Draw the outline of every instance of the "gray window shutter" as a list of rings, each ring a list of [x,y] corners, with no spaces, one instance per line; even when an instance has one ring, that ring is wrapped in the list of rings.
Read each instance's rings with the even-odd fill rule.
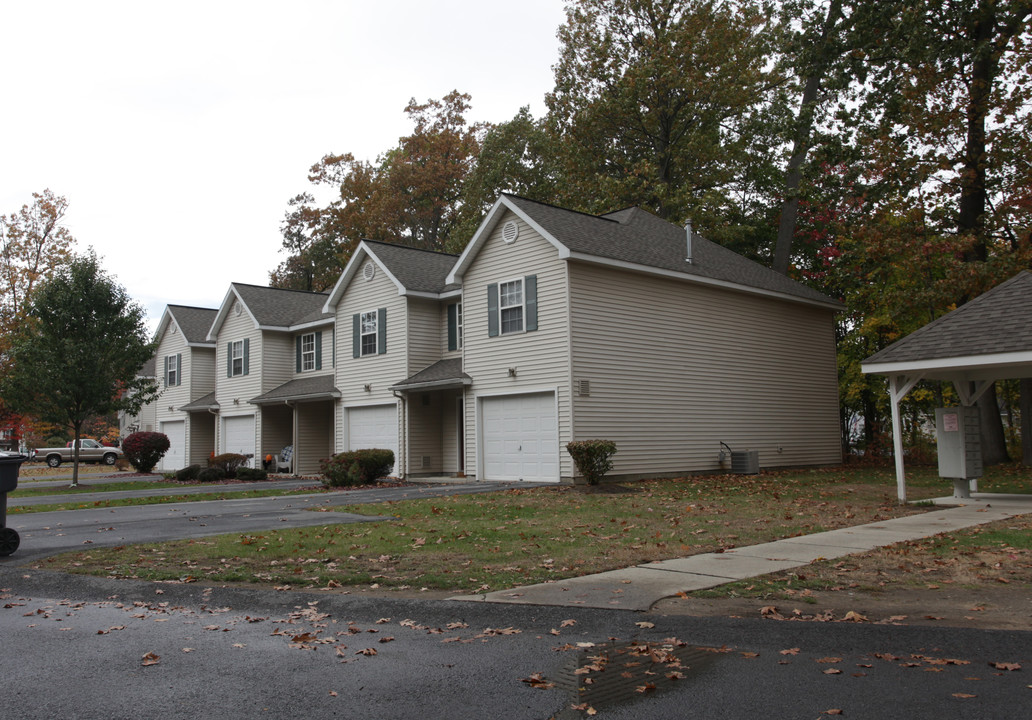
[[[386,339],[386,308],[379,308],[377,312],[377,354],[384,354],[387,352]]]
[[[538,329],[537,281],[536,275],[525,276],[524,283],[525,305],[525,323],[526,331],[534,331]]]
[[[249,339],[245,338],[243,341],[243,368],[242,375],[249,375]]]
[[[499,335],[499,293],[498,284],[489,284],[487,289],[488,291],[488,331],[489,337],[494,337]]]
[[[296,373],[300,373],[302,369],[302,336],[298,335],[295,339],[295,347]]]
[[[233,355],[232,351],[233,343],[229,342],[227,345],[227,377],[233,377]]]
[[[315,370],[322,370],[322,342],[321,340],[322,332],[318,330],[315,334]]]
[[[358,359],[361,355],[361,323],[360,314],[357,313],[353,315],[353,357]]]
[[[165,356],[164,359],[163,387],[168,388],[168,366],[169,356]]]
[[[176,379],[176,385],[178,386],[182,385],[182,354],[177,354],[176,357],[177,358],[176,367],[177,372]]]
[[[451,351],[457,350],[457,304],[452,304],[447,307],[447,328],[448,350]]]

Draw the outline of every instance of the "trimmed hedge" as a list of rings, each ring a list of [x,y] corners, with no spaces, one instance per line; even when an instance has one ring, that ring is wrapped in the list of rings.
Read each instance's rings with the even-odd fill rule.
[[[217,468],[223,471],[225,478],[232,478],[236,477],[237,471],[249,459],[245,455],[233,453],[225,453],[208,459],[208,468]]]
[[[566,448],[572,457],[578,471],[585,479],[589,485],[597,485],[612,468],[613,464],[611,458],[617,451],[615,442],[601,439],[574,441],[567,444]]]
[[[240,480],[257,481],[266,480],[268,476],[267,471],[261,468],[239,467],[235,470],[236,479]]]
[[[217,482],[226,478],[226,472],[220,467],[207,467],[200,470],[196,479],[200,482]]]
[[[389,449],[362,449],[337,454],[328,459],[321,461],[320,470],[323,476],[322,481],[325,486],[334,487],[365,485],[391,472],[394,464],[394,452]]]
[[[194,464],[176,471],[175,476],[175,480],[182,482],[191,482],[197,480],[201,469],[199,465]]]
[[[123,440],[122,449],[125,457],[139,473],[150,473],[171,446],[168,436],[162,433],[144,431],[132,433]]]

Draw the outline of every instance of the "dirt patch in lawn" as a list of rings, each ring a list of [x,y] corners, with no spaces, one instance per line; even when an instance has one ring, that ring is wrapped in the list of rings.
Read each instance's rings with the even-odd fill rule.
[[[712,590],[666,599],[653,608],[656,612],[708,616],[765,617],[776,620],[847,621],[961,626],[965,627],[1032,630],[1032,516],[1022,516],[991,523],[964,531],[907,542],[832,561],[823,561],[792,570],[730,584]]]

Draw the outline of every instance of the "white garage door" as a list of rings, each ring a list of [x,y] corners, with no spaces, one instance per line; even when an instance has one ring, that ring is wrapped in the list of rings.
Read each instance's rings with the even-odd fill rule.
[[[484,469],[485,480],[559,481],[558,434],[554,393],[537,393],[533,394],[483,398],[482,405]]]
[[[397,409],[396,405],[383,405],[379,406],[357,407],[348,409],[348,450],[371,448],[391,449],[395,455],[395,470],[397,469],[399,457],[398,442]]]
[[[163,471],[173,471],[185,467],[185,421],[170,421],[161,423],[159,431],[168,437],[170,444],[169,449],[160,461],[159,469]]]
[[[223,449],[223,453],[234,453],[253,456],[255,452],[255,419],[253,415],[248,416],[226,417],[224,423],[225,442]],[[247,463],[253,467],[254,463]]]

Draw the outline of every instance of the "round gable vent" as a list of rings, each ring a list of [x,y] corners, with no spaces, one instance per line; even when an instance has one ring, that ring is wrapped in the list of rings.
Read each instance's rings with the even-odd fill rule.
[[[363,266],[362,275],[365,280],[368,281],[372,280],[375,275],[375,265],[370,261]]]
[[[239,316],[242,312],[242,308],[240,304],[235,302],[233,310],[235,315]]]
[[[519,232],[519,228],[516,222],[512,221],[507,221],[503,227],[502,232],[502,239],[507,244],[511,244],[517,239]]]

